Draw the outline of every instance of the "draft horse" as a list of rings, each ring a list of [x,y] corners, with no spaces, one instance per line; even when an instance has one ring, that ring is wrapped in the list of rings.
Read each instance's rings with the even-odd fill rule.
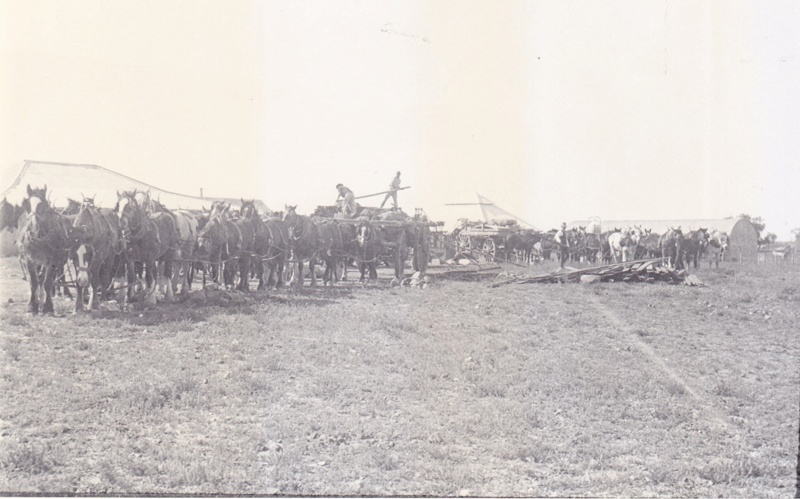
[[[241,198],[240,217],[235,223],[244,238],[242,251],[244,258],[240,260],[242,283],[246,278],[250,268],[254,268],[259,281],[257,291],[266,290],[273,273],[277,272],[276,288],[283,285],[283,270],[288,252],[289,242],[288,229],[283,221],[273,220],[265,222],[261,219],[256,209],[254,200],[246,201]],[[265,279],[264,270],[266,264],[269,270]],[[246,290],[249,285],[244,285]]]
[[[367,277],[373,281],[377,281],[377,264],[384,251],[384,240],[379,228],[375,227],[368,219],[362,219],[356,228],[356,239],[358,250],[355,259],[360,272],[360,282],[365,282]]]
[[[127,276],[127,300],[133,297],[133,284],[135,280],[135,262],[141,263],[145,272],[146,292],[145,303],[152,305],[156,304],[156,291],[160,274],[168,281],[165,291],[165,301],[172,301],[174,297],[172,281],[173,265],[179,245],[178,231],[173,218],[164,213],[156,213],[148,214],[140,202],[142,193],[135,191],[128,191],[117,194],[118,200],[114,210],[118,216],[121,235],[126,244],[125,265]]]
[[[28,311],[33,315],[38,315],[41,302],[41,313],[50,315],[54,314],[52,299],[55,279],[62,274],[68,259],[68,251],[71,239],[71,228],[64,218],[54,210],[47,200],[47,187],[33,189],[27,185],[27,197],[23,200],[22,207],[25,214],[20,219],[20,231],[17,243],[21,263],[29,278],[30,292]],[[39,297],[40,292],[44,294],[43,299]]]
[[[0,201],[0,231],[6,230],[13,231],[18,228],[19,219],[23,215],[23,211],[21,207],[10,203],[4,197],[1,203]]]
[[[117,260],[124,250],[122,243],[118,218],[112,210],[102,210],[95,207],[92,198],[86,198],[82,204],[72,224],[73,243],[70,252],[76,271],[76,290],[75,313],[83,311],[87,291],[91,287],[88,306],[88,311],[98,307],[100,300],[106,299],[107,292],[111,287]]]
[[[291,252],[296,267],[292,279],[292,283],[299,287],[303,286],[303,265],[304,261],[308,261],[309,268],[311,276],[311,285],[316,287],[316,282],[315,267],[317,263],[317,254],[319,250],[319,245],[320,237],[318,228],[309,217],[296,214],[296,206],[286,205],[283,217],[289,231],[289,236]]]
[[[216,209],[212,208],[212,213],[208,221],[199,232],[197,242],[198,256],[208,259],[215,268],[214,279],[217,284],[234,287],[237,268],[236,259],[240,257],[243,246],[243,240],[242,233],[237,225],[226,217],[230,204]],[[248,267],[241,265],[242,281],[246,283],[249,270],[249,258]],[[252,243],[248,248],[252,250]]]
[[[684,240],[681,228],[680,227],[668,229],[659,239],[659,246],[661,247],[662,257],[667,260],[667,264],[676,268],[681,269],[684,267],[683,262],[683,244]]]

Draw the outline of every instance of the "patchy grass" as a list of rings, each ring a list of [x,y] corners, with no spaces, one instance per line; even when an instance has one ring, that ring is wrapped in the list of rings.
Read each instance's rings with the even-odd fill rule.
[[[482,283],[436,281],[427,289],[389,288],[387,277],[376,287],[347,286],[241,295],[234,293],[193,295],[185,302],[121,312],[110,307],[84,315],[71,316],[71,301],[56,298],[57,317],[26,316],[24,286],[4,278],[0,264],[1,301],[14,300],[0,311],[0,359],[0,491],[26,493],[108,494],[119,493],[200,494],[566,496],[570,495],[776,497],[790,495],[794,477],[798,383],[797,359],[800,312],[793,304],[800,282],[795,269],[733,266],[694,272],[709,285],[705,289],[655,284],[520,285],[489,289]]]

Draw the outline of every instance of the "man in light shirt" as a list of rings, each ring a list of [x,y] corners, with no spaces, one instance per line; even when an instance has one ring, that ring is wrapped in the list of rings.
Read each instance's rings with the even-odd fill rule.
[[[400,178],[401,172],[397,171],[396,175],[389,186],[389,190],[379,208],[383,208],[387,200],[392,198],[393,202],[393,210],[398,210],[397,192],[400,188]]]
[[[336,201],[340,206],[341,212],[352,218],[355,214],[356,210],[356,205],[353,192],[342,184],[337,184],[338,196]]]

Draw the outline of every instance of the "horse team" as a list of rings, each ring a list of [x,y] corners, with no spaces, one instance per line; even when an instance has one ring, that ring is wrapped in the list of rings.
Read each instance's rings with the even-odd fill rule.
[[[506,239],[506,258],[516,255],[518,260],[529,262],[549,260],[553,254],[562,262],[584,260],[591,263],[597,262],[610,263],[624,262],[642,258],[659,257],[667,259],[667,263],[681,269],[691,264],[697,269],[699,258],[706,253],[710,256],[709,266],[713,263],[717,268],[729,246],[729,237],[725,232],[713,231],[702,228],[684,233],[680,227],[670,228],[662,234],[653,233],[651,230],[636,226],[624,229],[616,228],[602,233],[588,232],[584,226],[561,231],[553,230],[544,233],[531,231],[516,233]]]
[[[117,296],[123,308],[137,297],[135,291],[141,286],[145,303],[154,305],[159,285],[167,302],[173,300],[175,293],[188,293],[197,269],[203,270],[203,284],[209,275],[215,283],[249,292],[251,277],[258,279],[258,291],[284,285],[287,261],[295,264],[294,271],[288,273],[296,285],[302,286],[303,264],[308,261],[312,285],[316,284],[315,267],[319,261],[325,265],[323,284],[332,284],[341,277],[336,269],[347,269],[341,262],[351,260],[360,268],[362,280],[377,278],[376,263],[389,260],[393,264],[396,279],[401,279],[409,247],[414,248],[415,269],[427,262],[427,225],[404,223],[404,213],[384,212],[341,223],[322,218],[298,215],[295,206],[287,206],[283,216],[260,217],[253,201],[243,201],[236,216],[228,203],[214,202],[208,212],[169,210],[144,191],[118,192],[114,209],[97,207],[92,198],[70,202],[66,210],[58,211],[48,202],[47,187],[33,188],[27,185],[27,196],[18,208],[3,200],[0,212],[1,230],[7,227],[18,229],[17,245],[23,270],[31,288],[28,309],[31,314],[53,314],[52,295],[74,267],[76,293],[75,312],[97,307],[101,301]]]

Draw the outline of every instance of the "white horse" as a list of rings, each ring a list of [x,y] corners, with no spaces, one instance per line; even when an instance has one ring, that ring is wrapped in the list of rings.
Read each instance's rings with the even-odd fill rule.
[[[641,225],[636,225],[632,228],[629,228],[628,232],[633,243],[630,252],[630,257],[635,260],[638,252],[639,247],[642,246],[642,240],[645,234],[644,230],[642,229]]]
[[[719,262],[724,260],[724,256],[728,249],[729,245],[729,237],[727,233],[716,230],[709,235],[708,243],[705,247],[705,251],[709,254],[709,269],[714,262],[716,270],[719,268]]]
[[[618,263],[618,255],[623,263],[632,259],[632,252],[635,251],[636,245],[631,237],[630,232],[627,230],[625,231],[614,232],[608,235],[608,241],[611,254],[615,263]]]

